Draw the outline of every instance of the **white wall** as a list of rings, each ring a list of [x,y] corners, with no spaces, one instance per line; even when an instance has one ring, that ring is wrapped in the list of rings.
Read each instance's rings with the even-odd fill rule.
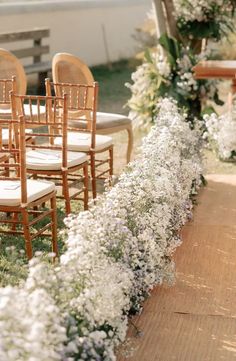
[[[11,32],[19,30],[29,30],[38,27],[49,27],[51,30],[51,35],[49,40],[45,39],[44,43],[50,45],[50,55],[49,60],[56,52],[69,52],[80,57],[90,66],[99,64],[106,63],[108,59],[112,61],[130,57],[135,54],[136,49],[136,44],[132,36],[135,32],[135,28],[141,25],[151,7],[151,0],[47,0],[33,1],[15,2],[16,3],[9,2],[0,4],[0,32]],[[104,26],[108,52],[108,57],[106,53],[102,27]],[[0,47],[5,47],[10,50],[13,48],[13,43],[8,46],[0,43]]]

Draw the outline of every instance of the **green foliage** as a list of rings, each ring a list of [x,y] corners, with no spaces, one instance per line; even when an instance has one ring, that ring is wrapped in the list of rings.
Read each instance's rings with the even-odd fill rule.
[[[201,112],[201,117],[203,117],[205,115],[212,115],[210,114],[215,113],[215,110],[213,106],[207,106],[203,108]]]
[[[194,79],[192,67],[200,61],[213,58],[213,51],[208,51],[204,54],[200,54],[202,47],[202,39],[219,41],[222,37],[235,30],[234,18],[236,6],[236,0],[222,0],[221,2],[213,0],[171,0],[174,10],[172,15],[176,18],[171,20],[177,24],[178,40],[166,34],[162,34],[158,41],[156,49],[152,48],[145,51],[144,62],[132,76],[133,84],[127,84],[133,94],[128,104],[131,109],[134,119],[139,126],[154,120],[157,114],[157,105],[160,98],[166,96],[174,98],[182,109],[187,113],[190,124],[193,128],[197,119],[202,120],[202,105],[209,99],[221,106],[225,103],[219,98],[217,86],[217,82],[213,80]],[[171,34],[174,27],[171,22],[169,28]],[[170,69],[169,74],[166,65],[167,61]],[[170,21],[169,14],[167,14],[167,21]],[[162,55],[158,57],[158,52]]]
[[[213,99],[216,104],[220,106],[224,105],[224,103],[219,97],[218,92],[215,92]]]
[[[181,55],[181,46],[179,42],[174,38],[173,37],[169,37],[167,34],[163,34],[159,39],[159,43],[163,48],[166,51],[168,59],[170,65],[173,70],[177,68],[177,59],[179,59]]]
[[[189,47],[164,33],[159,40],[159,47],[156,52],[150,49],[146,49],[144,56],[144,61],[143,65],[139,67],[133,76],[134,84],[129,86],[132,92],[132,96],[128,104],[132,110],[143,120],[143,123],[155,120],[158,110],[157,106],[158,100],[162,97],[168,96],[176,100],[178,104],[187,115],[188,120],[193,128],[195,123],[195,118],[201,118],[201,101],[206,95],[211,94],[212,99],[219,105],[224,104],[218,97],[217,89],[212,81],[194,79],[192,68],[201,59]]]
[[[234,14],[236,5],[236,0],[222,0],[221,4],[216,1],[212,1],[208,0],[208,4],[204,4],[204,3],[197,5],[188,0],[189,1],[182,1],[182,7],[185,7],[185,15],[183,12],[177,19],[177,26],[182,38],[183,37],[191,41],[193,39],[213,39],[218,42],[222,37],[227,36],[229,32],[235,30],[233,19]],[[199,6],[198,15],[195,19],[189,19],[189,15],[185,16],[188,12],[194,12],[194,6]]]
[[[194,21],[183,22],[180,18],[177,23],[179,29],[182,35],[186,37],[192,37],[195,39],[197,39],[212,38],[216,40],[220,40],[221,36],[221,29],[220,24],[215,22],[214,20],[206,22],[200,22],[196,20]]]
[[[98,107],[99,111],[118,113],[122,114],[127,115],[127,108],[124,107],[129,97],[129,90],[123,84],[128,81],[126,80],[130,79],[131,75],[138,63],[137,61],[133,60],[121,60],[114,63],[110,66],[106,65],[108,64],[93,67],[91,68],[94,78],[99,84]]]
[[[0,287],[4,287],[10,284],[15,285],[19,284],[20,281],[25,279],[27,277],[28,269],[25,257],[19,252],[16,248],[10,248],[9,251],[4,254],[0,255]]]

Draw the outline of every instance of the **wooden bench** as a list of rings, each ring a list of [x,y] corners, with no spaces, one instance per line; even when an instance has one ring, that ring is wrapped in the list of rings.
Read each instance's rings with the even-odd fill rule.
[[[20,59],[25,58],[32,58],[32,63],[23,66],[24,67],[26,74],[31,74],[38,73],[38,87],[40,91],[44,86],[44,80],[47,76],[48,72],[51,71],[51,61],[42,61],[42,55],[49,54],[50,49],[48,45],[42,45],[42,39],[50,37],[50,29],[46,28],[40,28],[27,31],[20,31],[9,33],[0,33],[0,44],[24,42],[30,40],[34,41],[32,45],[27,47],[23,45],[20,49],[18,45],[16,49],[9,49],[16,57]]]

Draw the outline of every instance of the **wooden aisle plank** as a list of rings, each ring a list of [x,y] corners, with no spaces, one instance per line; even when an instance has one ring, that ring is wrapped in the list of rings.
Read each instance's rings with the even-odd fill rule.
[[[202,190],[198,198],[198,205],[194,213],[194,219],[185,226],[182,233],[183,237],[183,245],[176,251],[175,258],[177,273],[177,278],[175,287],[160,286],[154,289],[150,297],[145,303],[143,313],[134,319],[134,323],[142,332],[143,336],[136,338],[134,328],[130,325],[126,344],[121,351],[118,361],[217,361],[225,360],[229,361],[236,360],[236,223],[236,175],[210,175],[208,179],[208,186]],[[129,352],[134,346],[134,351]]]
[[[198,205],[195,210],[193,224],[213,225],[217,225],[236,226],[236,193],[235,189],[236,185],[236,175],[219,175],[213,174],[208,176],[207,177],[208,184],[207,187],[200,191],[200,194],[198,198]]]
[[[213,361],[224,360],[231,361],[235,359],[236,355],[236,343],[235,320],[222,316],[208,316],[207,320],[205,315],[184,314],[159,312],[160,313],[150,313],[144,317],[140,317],[137,326],[145,330],[144,334],[142,338],[136,338],[132,345],[135,350],[131,358],[122,358],[119,360],[140,361]]]
[[[163,310],[183,312],[186,308],[193,313],[204,314],[227,314],[236,317],[236,272],[232,272],[236,267],[236,253],[234,249],[236,246],[236,229],[230,229],[224,226],[222,230],[218,227],[198,226],[199,227],[185,227],[183,234],[184,243],[178,250],[175,259],[177,270],[176,283],[174,287],[157,287],[152,293],[152,297],[148,298],[145,304],[144,312],[152,310],[156,312]],[[210,244],[213,237],[214,243],[213,248]],[[211,257],[208,256],[211,251]]]

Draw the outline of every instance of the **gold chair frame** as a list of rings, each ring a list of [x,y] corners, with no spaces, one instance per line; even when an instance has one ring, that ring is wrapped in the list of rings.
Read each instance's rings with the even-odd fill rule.
[[[0,199],[0,212],[13,216],[11,217],[0,218],[0,224],[4,224],[9,229],[0,229],[0,233],[7,234],[17,234],[24,235],[25,241],[26,253],[29,260],[33,255],[32,244],[32,240],[40,236],[48,236],[52,237],[52,250],[56,255],[58,254],[57,237],[56,197],[56,192],[55,187],[51,185],[47,192],[38,198],[36,198],[29,202],[28,195],[26,169],[26,159],[25,122],[23,117],[20,117],[18,121],[14,120],[4,119],[0,119],[0,169],[4,171],[0,173],[0,182],[3,181],[19,181],[20,187],[20,200],[18,205],[8,205],[2,204]],[[30,228],[39,222],[48,217],[52,220],[45,225],[35,233],[31,232]],[[7,128],[9,132],[9,139],[7,147],[2,141],[2,130]],[[40,207],[48,201],[50,202],[50,210],[40,209]],[[6,168],[8,168],[7,175],[3,173]],[[22,230],[16,228],[17,224],[21,226]],[[52,229],[50,233],[46,232],[49,228]],[[30,220],[29,215],[34,217]],[[3,159],[7,156],[7,160]]]
[[[61,152],[61,164],[60,169],[41,169],[40,168],[33,169],[26,161],[27,173],[32,174],[36,179],[39,178],[54,180],[56,184],[62,187],[62,196],[57,195],[57,198],[61,198],[65,200],[65,211],[67,215],[71,213],[71,200],[79,200],[83,201],[84,209],[88,209],[88,161],[85,160],[79,164],[68,166],[67,128],[67,96],[60,97],[46,96],[31,96],[11,94],[13,119],[22,115],[28,128],[33,129],[34,133],[29,133],[36,138],[36,141],[32,148],[28,143],[26,147],[37,151],[44,150]],[[83,188],[72,194],[70,192],[70,185],[75,183],[77,181],[83,181]],[[62,146],[56,145],[55,146],[54,141],[56,137],[61,137],[62,141]],[[33,104],[35,104],[38,111],[37,114],[33,114],[32,109]],[[38,139],[43,139],[46,137],[48,142],[39,144]],[[25,114],[24,110],[27,104],[30,110],[30,114]],[[45,132],[39,131],[39,127],[45,127],[47,128]],[[77,173],[81,170],[83,171],[83,176]],[[45,109],[42,115],[40,110],[44,107]],[[79,196],[83,193],[84,197]]]
[[[96,179],[104,179],[105,174],[109,174],[110,178],[113,174],[113,144],[105,147],[99,150],[96,150],[96,115],[98,91],[98,83],[94,82],[92,85],[84,84],[58,83],[54,83],[47,79],[45,81],[47,95],[51,96],[53,90],[57,96],[62,96],[66,94],[68,98],[67,108],[68,110],[68,121],[67,132],[75,132],[88,133],[91,137],[91,141],[89,149],[86,153],[90,156],[90,161],[91,177],[93,198],[97,198],[97,192]],[[108,150],[109,156],[106,160],[98,160],[95,154],[107,152]],[[109,168],[99,172],[99,167],[102,166],[108,162]],[[68,148],[70,149],[70,144],[68,144]],[[80,146],[78,143],[78,149]]]

